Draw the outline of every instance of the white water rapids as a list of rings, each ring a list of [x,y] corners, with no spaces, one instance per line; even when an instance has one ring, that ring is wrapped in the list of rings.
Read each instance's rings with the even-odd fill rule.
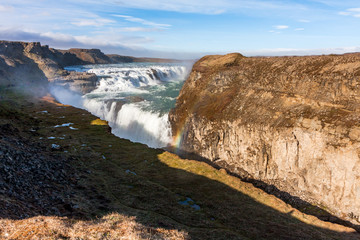
[[[146,144],[151,147],[157,148],[164,147],[170,144],[172,139],[170,124],[168,120],[168,112],[175,104],[175,100],[188,73],[189,68],[184,65],[166,64],[134,63],[129,64],[93,65],[67,67],[67,70],[95,73],[99,78],[98,87],[93,91],[83,96],[58,87],[52,88],[52,93],[60,102],[78,107],[83,108],[104,120],[108,121],[113,133],[117,136],[128,139],[134,142],[138,142]]]

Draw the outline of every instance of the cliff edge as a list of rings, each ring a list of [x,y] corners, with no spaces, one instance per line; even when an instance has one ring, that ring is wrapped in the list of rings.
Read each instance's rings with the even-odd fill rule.
[[[194,65],[191,73],[184,85],[177,100],[176,106],[169,115],[173,131],[173,136],[177,137],[178,147],[185,152],[194,153],[244,178],[259,180],[308,202],[326,209],[341,218],[351,221],[356,224],[360,223],[360,149],[360,54],[296,57],[255,57],[247,58],[239,54],[235,53],[223,56],[205,56]]]

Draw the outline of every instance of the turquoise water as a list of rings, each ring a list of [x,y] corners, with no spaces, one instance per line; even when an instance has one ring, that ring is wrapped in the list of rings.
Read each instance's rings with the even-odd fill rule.
[[[170,144],[172,140],[171,129],[168,119],[168,114],[171,108],[175,106],[176,98],[188,74],[190,67],[183,64],[157,63],[128,63],[124,64],[96,65],[76,66],[68,67],[67,70],[95,73],[99,78],[99,82],[97,88],[92,92],[82,96],[82,107],[97,116],[108,121],[113,133],[118,136],[136,142],[140,142],[156,148],[164,147]]]

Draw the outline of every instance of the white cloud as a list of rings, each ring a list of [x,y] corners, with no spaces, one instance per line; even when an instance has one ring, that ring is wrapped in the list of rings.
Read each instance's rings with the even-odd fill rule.
[[[85,45],[90,45],[98,47],[103,47],[114,46],[112,47],[120,46],[133,47],[137,47],[142,44],[145,43],[152,42],[152,39],[146,37],[126,36],[107,36],[105,39],[103,35],[95,36],[89,36],[83,35],[85,36],[74,36],[74,39],[80,43],[84,44]]]
[[[46,11],[44,11],[39,14],[42,16],[48,17],[51,16],[51,13]]]
[[[343,8],[345,6],[352,6],[357,5],[359,4],[358,0],[345,0],[341,1],[337,0],[311,0],[317,2],[318,2],[325,5],[333,7],[338,7]]]
[[[230,1],[226,0],[206,0],[208,1],[200,0],[174,0],[170,1],[166,0],[159,0],[155,1],[141,0],[122,1],[116,0],[108,0],[108,2],[111,2],[121,6],[132,8],[158,10],[179,12],[188,13],[216,14],[220,14],[226,12],[228,9],[228,5]]]
[[[340,16],[341,15],[347,16],[352,14],[349,12],[339,12]]]
[[[313,49],[305,49],[285,48],[263,49],[252,51],[243,51],[242,53],[247,56],[297,56],[312,55],[333,54],[341,54],[353,52],[358,52],[360,51],[360,47],[337,47],[339,48],[335,48]]]
[[[0,5],[0,12],[7,12],[15,10],[14,9],[12,6]]]
[[[276,29],[280,29],[278,30],[287,29],[290,27],[286,25],[277,25],[273,27]]]
[[[360,8],[352,8],[348,9],[348,11],[356,12],[360,12]]]
[[[79,48],[98,48],[107,53],[117,54],[140,57],[157,57],[168,58],[189,59],[201,57],[205,53],[194,53],[172,52],[150,50],[137,45],[141,43],[153,41],[148,38],[129,36],[119,36],[117,33],[116,36],[107,36],[110,38],[104,39],[103,35],[93,36],[74,36],[66,34],[50,32],[43,33],[26,31],[15,29],[6,29],[0,27],[0,39],[6,39],[10,41],[28,41],[26,42],[40,41],[42,45],[48,45],[51,47],[60,49]]]
[[[304,31],[306,29],[302,28],[298,28],[294,29],[294,31]]]
[[[310,20],[305,19],[301,19],[299,20],[298,21],[298,22],[305,23],[310,23]]]
[[[103,35],[73,35],[54,32],[48,32],[40,33],[42,32],[29,31],[18,29],[12,29],[0,28],[0,39],[5,39],[15,41],[39,41],[44,44],[50,45],[54,47],[76,47],[93,48],[108,47],[131,48],[138,47],[144,43],[152,42],[152,39],[146,37],[130,36],[123,36],[118,34],[108,35],[105,39]]]
[[[47,37],[47,38],[63,42],[71,42],[75,40],[76,39],[72,36],[68,34],[58,33],[48,32],[44,32],[46,33],[35,33],[33,34],[37,34],[42,37]]]
[[[131,22],[140,23],[140,24],[154,27],[159,28],[167,28],[172,26],[168,24],[163,24],[152,22],[141,18],[131,17],[133,16],[121,15],[113,15],[113,16],[121,18],[123,18],[127,21]]]
[[[119,31],[122,32],[153,32],[162,31],[161,29],[157,28],[151,28],[135,27],[123,27],[125,28],[120,28]]]
[[[187,13],[191,13],[210,14],[214,15],[221,14],[227,12],[239,12],[240,9],[246,11],[249,9],[265,10],[272,9],[272,10],[277,9],[283,10],[286,9],[306,9],[302,4],[289,3],[285,3],[285,1],[267,0],[221,0],[158,0],[154,1],[144,0],[105,0],[102,2],[106,2],[109,4],[116,4],[120,6],[130,8],[147,9],[178,12]],[[82,0],[87,1],[95,2],[96,1],[90,0]]]
[[[352,16],[358,18],[360,18],[360,8],[350,8],[345,11],[342,11],[338,13],[341,15],[348,16]]]
[[[98,18],[94,19],[76,19],[70,23],[72,24],[80,27],[85,26],[94,26],[99,27],[113,23],[117,22],[116,21],[108,19],[101,18]]]

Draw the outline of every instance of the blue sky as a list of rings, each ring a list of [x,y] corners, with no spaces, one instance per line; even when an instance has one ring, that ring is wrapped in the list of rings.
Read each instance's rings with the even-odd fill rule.
[[[136,56],[196,58],[206,54],[221,54],[231,52],[240,52],[247,56],[260,55],[296,55],[338,53],[360,51],[360,1],[346,0],[341,1],[331,0],[202,0],[100,0],[54,0],[0,0],[0,40],[37,41],[58,48],[80,47],[85,48],[101,48],[104,52]]]

